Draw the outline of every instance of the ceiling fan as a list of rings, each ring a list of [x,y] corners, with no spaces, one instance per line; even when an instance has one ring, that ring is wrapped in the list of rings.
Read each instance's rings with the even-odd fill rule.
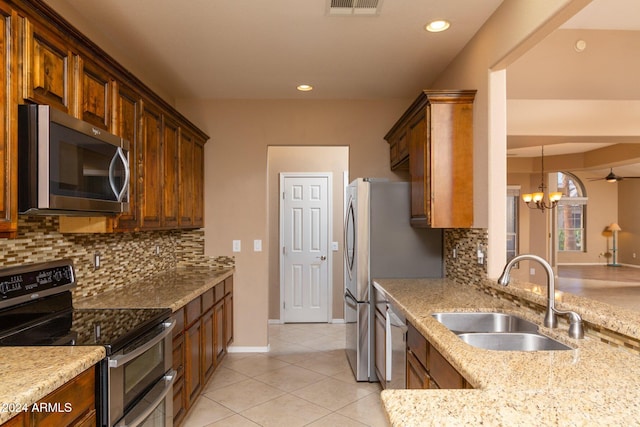
[[[607,182],[611,182],[611,183],[620,181],[624,179],[640,179],[640,176],[621,176],[617,175],[613,172],[612,168],[610,168],[610,172],[606,177],[600,178],[593,178],[589,179],[592,181],[599,180],[606,180]]]

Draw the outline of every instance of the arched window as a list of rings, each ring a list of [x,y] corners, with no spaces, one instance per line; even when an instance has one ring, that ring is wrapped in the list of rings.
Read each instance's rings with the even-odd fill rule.
[[[586,252],[586,216],[587,196],[582,182],[575,176],[566,172],[557,172],[557,191],[561,191],[563,195],[557,206],[557,219],[558,251]]]

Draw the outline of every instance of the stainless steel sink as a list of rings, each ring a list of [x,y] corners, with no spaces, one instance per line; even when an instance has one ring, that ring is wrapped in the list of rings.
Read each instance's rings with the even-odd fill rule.
[[[551,338],[535,333],[464,333],[458,335],[463,341],[475,347],[490,350],[513,351],[538,351],[561,350],[572,350],[572,348]]]
[[[491,312],[443,312],[432,314],[433,317],[449,329],[457,334],[472,332],[538,332],[538,325],[516,316],[503,313]]]

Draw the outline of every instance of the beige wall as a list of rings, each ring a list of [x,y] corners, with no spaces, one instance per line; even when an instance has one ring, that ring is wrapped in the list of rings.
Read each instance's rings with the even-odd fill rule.
[[[268,342],[267,326],[269,317],[270,283],[270,258],[273,260],[271,236],[277,236],[277,230],[269,223],[268,146],[333,146],[349,148],[349,174],[352,179],[361,176],[378,176],[398,180],[402,178],[389,170],[389,147],[383,137],[412,101],[412,99],[375,101],[362,100],[322,101],[264,100],[179,100],[177,108],[212,137],[205,147],[205,254],[235,256],[237,270],[234,285],[235,346],[264,348]],[[252,252],[254,238],[263,240],[264,252]],[[242,240],[242,250],[239,254],[231,252],[233,239]]]
[[[640,265],[640,223],[639,219],[640,205],[640,179],[629,179],[617,183],[618,189],[618,222],[622,230],[618,234],[618,262],[623,264],[636,265]]]
[[[488,228],[488,258],[487,273],[489,277],[498,277],[505,261],[506,181],[506,76],[499,72],[497,76],[491,73],[503,70],[587,4],[591,0],[520,0],[504,2],[489,19],[451,64],[447,67],[431,87],[436,88],[461,88],[478,90],[474,106],[474,226]]]
[[[269,258],[269,319],[275,320],[280,319],[280,280],[279,211],[281,198],[279,184],[281,172],[332,172],[332,229],[328,240],[338,242],[339,251],[327,254],[331,257],[332,273],[332,319],[344,319],[344,306],[342,298],[344,285],[343,276],[343,238],[344,187],[348,184],[344,182],[344,174],[349,168],[349,147],[306,147],[270,146],[268,150],[268,177],[269,185],[268,212],[269,246],[268,250]]]

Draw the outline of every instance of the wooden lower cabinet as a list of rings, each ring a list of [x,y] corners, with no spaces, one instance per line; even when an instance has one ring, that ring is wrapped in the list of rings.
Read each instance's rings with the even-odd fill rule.
[[[95,367],[91,367],[31,406],[29,410],[19,414],[2,425],[2,427],[65,427],[96,426],[95,382],[96,376]],[[32,409],[43,408],[39,411]]]
[[[175,312],[173,317],[177,320],[173,341],[173,365],[177,373],[173,391],[174,399],[173,407],[174,419],[174,427],[179,425],[226,354],[228,346],[233,338],[233,307],[232,288],[233,278],[229,277],[190,302],[186,306]]]
[[[414,326],[408,323],[407,344],[407,389],[468,389],[473,388],[465,379],[446,359],[438,350],[433,347],[425,337],[420,334]]]

